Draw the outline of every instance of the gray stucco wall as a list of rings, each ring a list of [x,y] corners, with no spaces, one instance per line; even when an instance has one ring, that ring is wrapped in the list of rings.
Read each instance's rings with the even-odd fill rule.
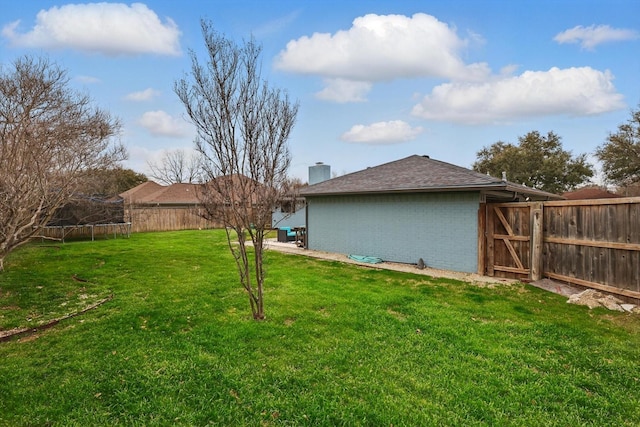
[[[308,221],[307,226],[309,249],[348,254],[375,256],[387,261],[407,263],[416,263],[421,257],[429,267],[464,272],[477,272],[477,218],[480,196],[478,192],[452,192],[446,193],[312,197],[307,198]]]
[[[272,228],[285,227],[294,227],[305,226],[306,218],[306,206],[293,213],[283,213],[278,210],[272,213]]]

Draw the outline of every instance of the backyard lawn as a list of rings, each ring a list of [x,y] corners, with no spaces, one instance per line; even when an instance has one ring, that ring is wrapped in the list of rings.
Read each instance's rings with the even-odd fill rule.
[[[640,316],[566,304],[566,298],[522,284],[487,287],[405,273],[378,270],[267,251],[266,322],[253,321],[246,295],[240,286],[222,230],[136,234],[127,239],[32,244],[10,255],[0,276],[0,330],[35,326],[112,297],[100,306],[43,330],[0,342],[0,426],[62,425],[67,426],[123,425],[250,426],[271,425],[462,426],[625,426],[640,425]]]

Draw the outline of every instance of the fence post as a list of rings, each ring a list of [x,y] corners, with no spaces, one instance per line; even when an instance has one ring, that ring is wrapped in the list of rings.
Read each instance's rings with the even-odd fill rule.
[[[487,256],[486,241],[487,238],[486,233],[486,220],[487,212],[486,203],[481,203],[478,212],[478,268],[477,272],[481,275],[486,275],[486,260]]]
[[[487,214],[485,228],[486,226],[486,252],[487,256],[486,261],[486,275],[491,277],[495,276],[495,272],[494,267],[495,263],[494,250],[494,221],[495,215],[494,211],[495,207],[487,206]]]
[[[542,251],[543,245],[543,214],[544,214],[542,202],[536,202],[531,204],[531,245],[530,280],[534,281],[541,280],[543,273]]]

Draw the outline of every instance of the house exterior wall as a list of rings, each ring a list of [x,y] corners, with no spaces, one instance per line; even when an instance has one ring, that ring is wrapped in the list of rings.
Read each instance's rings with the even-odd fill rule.
[[[296,227],[305,226],[306,220],[306,207],[302,207],[304,208],[299,209],[294,213],[284,213],[279,210],[274,211],[272,214],[272,228],[285,227],[289,227],[293,228]]]
[[[375,256],[387,261],[407,263],[416,263],[421,257],[428,267],[473,273],[477,271],[478,233],[478,213],[480,197],[479,192],[450,192],[382,195],[334,196],[319,196],[307,197],[307,243],[309,249],[348,254]]]

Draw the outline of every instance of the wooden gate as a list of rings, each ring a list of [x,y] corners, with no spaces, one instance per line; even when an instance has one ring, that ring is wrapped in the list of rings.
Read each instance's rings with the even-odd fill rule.
[[[492,276],[535,281],[547,277],[640,300],[640,198],[618,198],[620,199],[576,200],[519,203],[493,203],[482,205],[479,214],[479,273]]]
[[[532,244],[532,235],[541,232],[541,211],[537,203],[492,203],[485,206],[485,257],[484,267],[486,275],[491,276],[519,279],[523,280],[540,275],[540,267],[537,261],[540,257],[536,256],[542,248],[539,243]]]

